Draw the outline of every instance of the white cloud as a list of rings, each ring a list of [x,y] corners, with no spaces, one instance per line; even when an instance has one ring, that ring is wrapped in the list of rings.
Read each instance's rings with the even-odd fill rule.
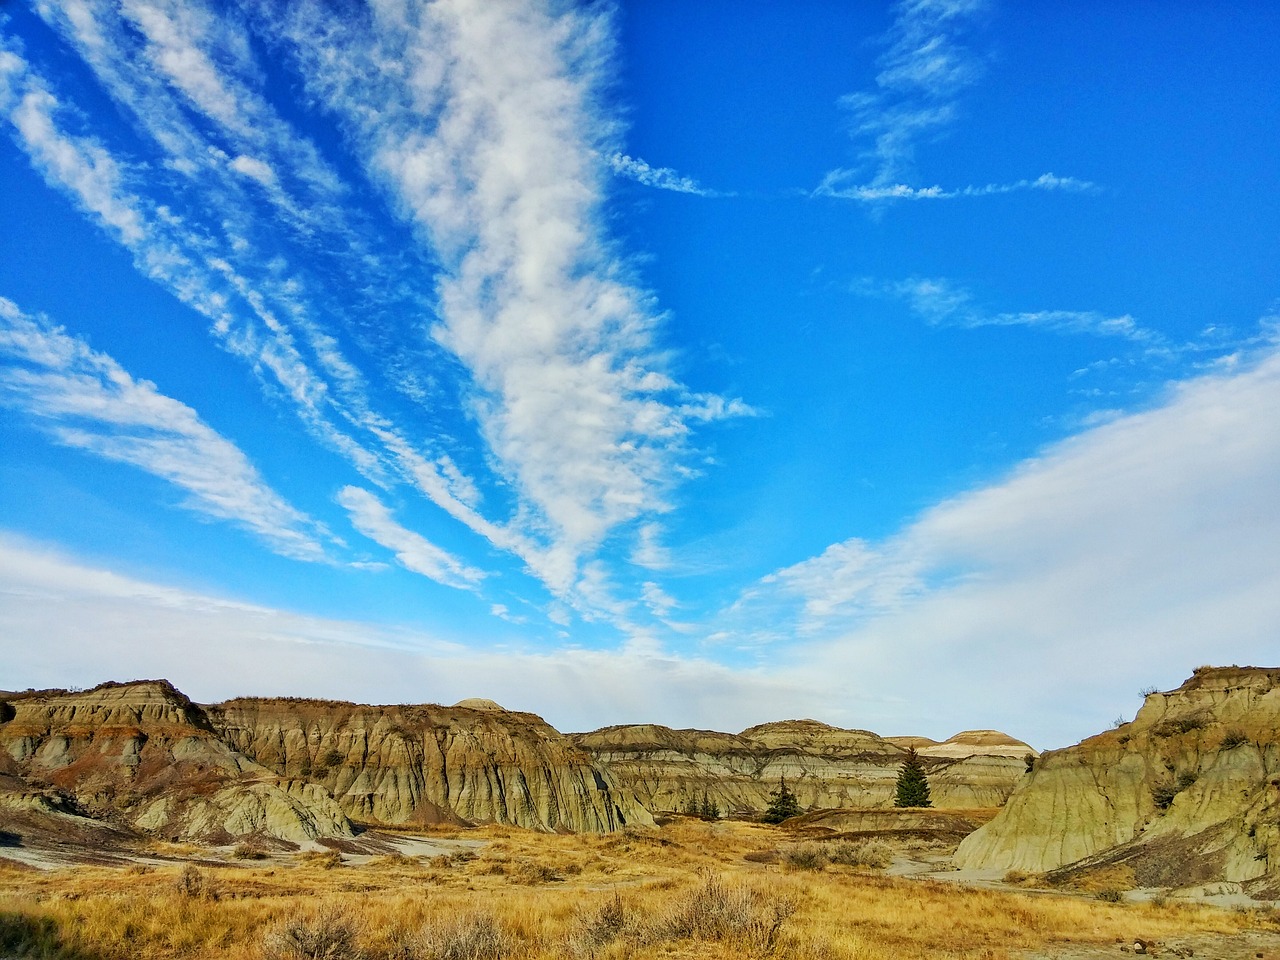
[[[420,574],[447,586],[466,589],[474,588],[485,576],[483,572],[468,565],[420,535],[398,524],[384,504],[367,491],[349,485],[339,492],[337,500],[348,512],[353,525],[359,532],[395,553],[396,559],[408,570]]]
[[[654,339],[658,316],[647,295],[627,282],[627,265],[617,259],[602,226],[603,184],[615,126],[598,102],[610,53],[609,22],[599,11],[567,9],[553,14],[537,3],[488,4],[471,0],[447,0],[421,8],[375,7],[370,22],[337,25],[307,5],[266,29],[286,32],[313,94],[343,117],[371,176],[385,184],[399,208],[428,238],[444,269],[439,282],[439,321],[432,336],[461,360],[473,378],[472,406],[499,473],[519,498],[519,538],[537,546],[521,555],[554,592],[577,604],[586,603],[579,566],[614,529],[664,508],[695,422],[745,413],[743,404],[690,394],[664,374]],[[269,21],[275,12],[263,6],[259,15]]]
[[[1184,382],[1156,409],[1123,416],[1050,447],[999,482],[944,501],[883,542],[848,541],[758,582],[729,614],[744,637],[756,622],[771,623],[774,642],[798,628],[819,641],[789,644],[775,654],[802,673],[847,675],[851,698],[885,689],[911,701],[862,719],[875,729],[910,729],[909,716],[955,716],[962,704],[981,705],[986,721],[1046,745],[1062,744],[1100,729],[1116,713],[1132,709],[1136,690],[1149,684],[1174,685],[1199,663],[1268,662],[1275,658],[1274,625],[1280,618],[1280,513],[1274,505],[1280,467],[1280,356],[1272,353],[1244,368]]]
[[[175,485],[187,494],[186,507],[203,515],[231,522],[250,531],[276,553],[299,560],[326,561],[321,528],[270,488],[240,449],[206,425],[192,408],[160,393],[152,383],[136,380],[111,358],[42,321],[24,315],[12,302],[0,297],[0,356],[7,355],[9,362],[0,365],[0,402],[23,412],[61,444],[142,469]]]
[[[863,202],[878,208],[890,202],[906,200],[936,200],[997,195],[1028,191],[1096,192],[1097,186],[1089,181],[1047,173],[1033,179],[949,188],[938,185],[913,186],[917,146],[940,136],[957,119],[957,101],[964,90],[978,81],[985,70],[981,57],[965,44],[965,33],[979,24],[988,7],[986,0],[901,0],[895,6],[894,22],[883,39],[888,48],[880,58],[875,91],[854,93],[841,98],[840,105],[851,115],[853,137],[868,144],[858,168],[837,168],[826,174],[813,195]]]
[[[650,187],[704,197],[720,197],[726,195],[703,187],[694,179],[683,175],[670,168],[655,168],[642,159],[616,152],[606,158],[611,169],[617,174]]]
[[[885,297],[905,301],[915,314],[932,325],[971,329],[992,326],[1025,326],[1060,333],[1116,337],[1144,344],[1152,349],[1163,348],[1163,338],[1157,333],[1142,326],[1130,315],[1109,316],[1095,311],[1051,310],[1015,312],[990,312],[975,304],[972,293],[944,278],[913,278],[884,282],[864,277],[852,285],[853,292],[868,296]]]
[[[676,726],[718,726],[738,729],[770,719],[811,714],[814,700],[803,684],[776,671],[734,670],[711,662],[631,649],[620,653],[567,648],[536,653],[490,648],[481,637],[468,637],[465,645],[413,630],[307,616],[142,581],[54,553],[0,533],[0,635],[5,637],[5,687],[89,686],[105,680],[165,676],[198,702],[212,702],[238,695],[301,695],[372,702],[451,703],[469,696],[491,697],[509,708],[537,712],[561,730],[586,730],[618,722],[661,722]]]

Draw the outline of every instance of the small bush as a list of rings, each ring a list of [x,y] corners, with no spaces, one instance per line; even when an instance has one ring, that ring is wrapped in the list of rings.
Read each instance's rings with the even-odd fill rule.
[[[822,870],[830,861],[825,847],[819,843],[806,842],[785,846],[781,851],[781,860],[784,866],[796,870],[804,870],[815,871]]]
[[[175,882],[175,886],[179,894],[184,897],[197,900],[217,900],[217,893],[213,884],[209,882],[202,871],[193,865],[187,864]]]
[[[1241,730],[1237,728],[1230,728],[1224,734],[1220,745],[1220,749],[1229,750],[1249,743],[1248,736]]]
[[[598,951],[622,936],[626,926],[627,912],[620,895],[615,893],[614,897],[592,913],[584,916],[580,919],[568,942],[569,952],[575,956],[584,957],[594,957]]]
[[[268,856],[267,852],[258,846],[247,842],[242,842],[235,847],[232,852],[232,857],[239,860],[265,860]]]
[[[549,865],[535,862],[525,862],[520,865],[516,878],[519,883],[533,885],[557,882],[564,880],[562,875]]]
[[[1003,878],[1003,882],[1013,885],[1020,885],[1030,881],[1030,875],[1022,870],[1011,869],[1004,874]]]
[[[650,941],[693,939],[712,941],[735,940],[752,949],[767,952],[774,950],[783,923],[795,911],[795,905],[788,899],[763,897],[742,886],[729,886],[714,876],[706,876],[701,886],[653,924],[649,932]]]
[[[298,915],[283,922],[268,932],[264,940],[263,949],[268,960],[361,960],[364,956],[357,946],[357,924],[348,916],[339,910],[327,910],[312,916]]]
[[[1170,806],[1177,793],[1176,787],[1172,784],[1157,784],[1152,789],[1152,798],[1155,805],[1158,809],[1165,810]]]
[[[491,915],[476,912],[456,917],[424,927],[419,935],[418,942],[421,956],[426,960],[500,960],[514,952],[516,941]]]
[[[299,858],[304,865],[319,867],[328,870],[342,866],[343,860],[339,853],[331,850],[325,851],[308,851],[300,854]]]
[[[857,842],[843,841],[830,845],[827,850],[827,855],[832,863],[854,867],[882,869],[891,865],[893,861],[893,852],[891,847],[882,841],[874,840],[867,840]]]
[[[1124,897],[1122,892],[1114,888],[1103,888],[1094,894],[1095,899],[1109,903],[1118,903],[1123,902]]]

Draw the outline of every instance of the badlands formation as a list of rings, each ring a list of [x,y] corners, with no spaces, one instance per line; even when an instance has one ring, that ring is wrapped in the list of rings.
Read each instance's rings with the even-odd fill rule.
[[[320,838],[353,838],[363,826],[500,823],[547,831],[600,832],[653,824],[653,813],[679,810],[707,796],[726,814],[761,814],[783,777],[805,807],[888,807],[905,747],[865,731],[843,730],[808,720],[765,724],[735,735],[649,726],[615,727],[576,736],[563,736],[536,715],[505,710],[491,700],[466,700],[452,707],[429,705],[373,706],[319,700],[243,698],[215,705],[197,705],[166,681],[112,682],[84,692],[40,691],[0,695],[0,827],[54,834],[97,827],[157,838],[222,843],[250,836],[299,843]],[[998,806],[1023,776],[1031,747],[1001,734],[978,730],[941,744],[915,738],[933,780],[936,806]]]
[[[835,728],[813,720],[791,720],[755,726],[736,734],[697,730],[677,730],[653,724],[609,727],[573,738],[653,811],[680,811],[705,797],[727,815],[751,816],[765,811],[782,778],[804,808],[877,808],[892,807],[896,778],[908,746],[915,746],[924,761],[935,808],[995,807],[1004,803],[1027,769],[1028,759],[1037,755],[1027,744],[995,731],[966,731],[942,743],[918,737],[884,738],[867,731]]]
[[[1175,691],[1149,693],[1135,719],[1072,747],[1045,753],[997,816],[962,842],[954,860],[961,867],[1048,873],[1050,879],[1086,875],[1131,876],[1132,884],[1144,887],[1188,887],[1226,881],[1257,899],[1280,899],[1280,669],[1203,667]]]
[[[924,829],[961,839],[952,864],[998,877],[1011,870],[1056,881],[1093,878],[1122,886],[1183,888],[1225,883],[1257,899],[1280,899],[1280,669],[1205,667],[1174,691],[1149,693],[1135,719],[1070,747],[1038,756],[1026,744],[994,731],[969,731],[942,742],[835,728],[808,719],[768,723],[733,734],[645,725],[618,726],[564,736],[535,715],[506,710],[489,700],[468,700],[454,706],[377,706],[299,699],[243,699],[198,706],[165,681],[112,682],[84,692],[48,691],[0,694],[0,845],[104,849],[148,838],[227,844],[247,837],[263,843],[359,843],[366,827],[491,822],[547,831],[600,832],[654,824],[654,816],[710,801],[726,816],[756,817],[782,778],[809,814],[792,822],[792,833],[839,836],[912,834]],[[917,813],[891,810],[894,782],[908,746],[923,757],[937,810]]]

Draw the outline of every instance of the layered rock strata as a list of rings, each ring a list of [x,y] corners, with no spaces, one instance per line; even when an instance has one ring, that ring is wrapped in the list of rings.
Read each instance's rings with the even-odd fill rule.
[[[0,695],[0,817],[81,817],[150,837],[225,843],[249,835],[295,842],[355,835],[354,821],[370,824],[497,822],[544,830],[601,832],[653,821],[647,810],[587,754],[535,715],[509,712],[487,700],[454,707],[424,706],[375,707],[325,701],[244,699],[213,706],[197,706],[165,680],[103,685],[84,692],[44,691]]]
[[[303,780],[285,778],[237,753],[213,730],[204,711],[165,681],[148,681],[126,684],[109,684],[84,692],[45,691],[7,697],[0,711],[0,769],[6,809],[34,812],[45,809],[117,823],[161,838],[222,841],[255,834],[296,841],[353,834],[351,822],[325,790]]]
[[[612,771],[620,784],[630,788],[653,811],[682,811],[707,799],[725,813],[748,815],[763,813],[783,778],[804,808],[876,808],[892,806],[897,775],[908,744],[902,745],[867,731],[836,728],[813,720],[794,720],[759,725],[735,734],[696,730],[676,730],[658,725],[613,726],[573,737],[600,763]],[[902,738],[939,748],[936,752],[922,751],[935,806],[946,808],[992,807],[1003,803],[1027,769],[1027,757],[1037,755],[1029,745],[991,730],[961,733],[943,744],[921,738]]]
[[[630,824],[652,824],[652,817],[629,790],[619,789],[609,771],[535,714],[506,711],[490,701],[466,701],[454,706],[365,706],[327,701],[242,699],[207,708],[212,725],[234,749],[285,778],[301,780],[323,787],[352,819],[368,823],[396,824],[459,821],[506,823],[546,830],[605,833]]]
[[[1280,896],[1280,669],[1201,668],[1176,691],[1150,693],[1133,721],[1065,749],[1045,753],[996,818],[964,841],[956,853],[956,863],[963,867],[1069,873],[1116,867],[1132,869],[1135,883],[1142,886],[1192,886],[1214,881],[1235,881],[1259,896]]]

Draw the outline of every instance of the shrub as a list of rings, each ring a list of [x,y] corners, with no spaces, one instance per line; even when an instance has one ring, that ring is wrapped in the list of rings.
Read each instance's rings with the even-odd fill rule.
[[[175,882],[176,889],[181,896],[191,899],[202,900],[217,900],[217,893],[215,887],[207,879],[201,870],[191,864],[187,864]]]
[[[242,842],[235,847],[232,852],[232,857],[239,860],[262,860],[267,858],[268,854],[257,845],[246,842]]]
[[[729,886],[717,878],[709,875],[704,878],[702,885],[654,924],[650,931],[651,939],[738,940],[751,948],[764,952],[773,951],[782,925],[795,909],[794,903],[784,898],[765,898],[742,886]]]
[[[790,869],[815,871],[822,870],[829,861],[826,849],[821,844],[809,842],[788,845],[781,850],[781,862]]]
[[[363,955],[356,945],[357,927],[353,920],[343,912],[329,908],[315,915],[298,915],[284,921],[267,933],[263,943],[264,953],[269,960],[362,960]]]
[[[1148,686],[1140,689],[1140,694],[1144,699],[1159,692],[1158,688],[1155,686]]]
[[[1124,898],[1122,892],[1114,888],[1103,888],[1094,894],[1095,899],[1109,903],[1116,903],[1123,902]]]
[[[500,960],[513,952],[516,945],[514,938],[489,914],[474,912],[425,926],[419,934],[418,943],[421,955],[427,960]]]
[[[300,854],[299,858],[304,865],[319,867],[328,870],[342,866],[343,860],[338,852],[330,850],[314,850]]]
[[[874,840],[854,841],[842,841],[828,846],[827,855],[832,863],[854,867],[862,867],[882,869],[893,863],[893,852],[890,846],[882,841]]]
[[[1248,737],[1243,731],[1238,728],[1230,728],[1224,734],[1220,746],[1221,749],[1228,750],[1247,744],[1249,741]]]
[[[626,910],[620,895],[615,893],[614,897],[592,913],[580,918],[569,940],[569,952],[576,956],[594,957],[599,950],[620,937],[625,930],[627,917]]]

